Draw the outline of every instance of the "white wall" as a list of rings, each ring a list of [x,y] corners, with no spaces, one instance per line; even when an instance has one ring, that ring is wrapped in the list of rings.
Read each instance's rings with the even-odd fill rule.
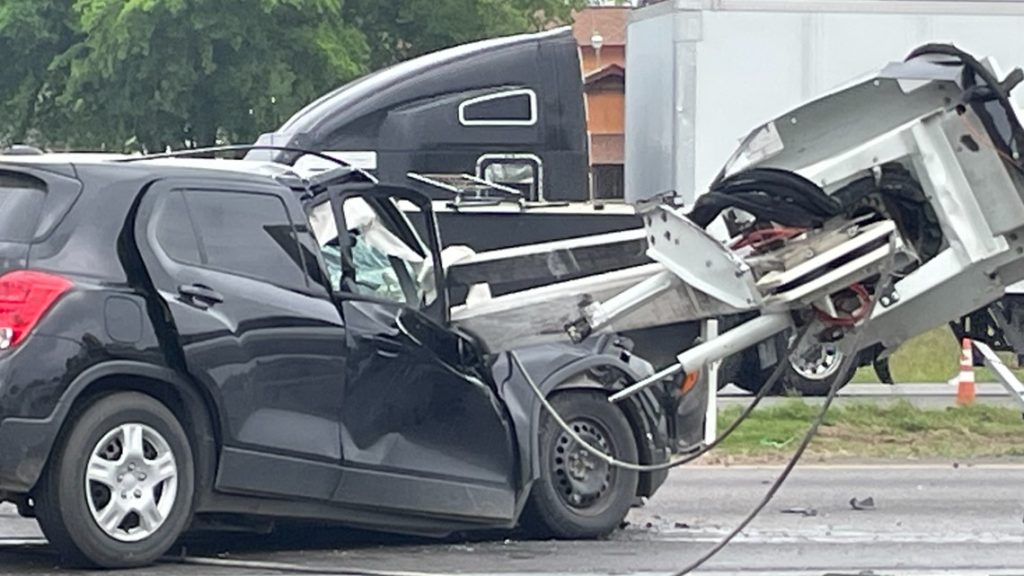
[[[695,186],[698,193],[704,190],[731,154],[741,138],[758,125],[854,79],[879,70],[889,62],[901,60],[915,47],[930,42],[950,42],[979,56],[993,56],[1004,71],[1024,64],[1024,16],[912,15],[876,14],[704,11],[703,38],[697,45],[696,146]],[[1013,94],[1018,104],[1024,104],[1024,85]]]

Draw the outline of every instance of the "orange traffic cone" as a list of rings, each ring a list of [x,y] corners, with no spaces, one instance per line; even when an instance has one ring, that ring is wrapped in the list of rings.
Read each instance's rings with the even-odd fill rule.
[[[970,338],[962,338],[962,348],[960,360],[960,370],[958,380],[957,398],[956,401],[958,405],[963,406],[969,405],[974,402],[976,393],[975,382],[975,376],[973,366],[973,347]]]

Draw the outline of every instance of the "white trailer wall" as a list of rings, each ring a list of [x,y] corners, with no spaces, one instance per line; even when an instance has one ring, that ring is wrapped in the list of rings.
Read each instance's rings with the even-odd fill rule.
[[[977,55],[995,57],[1004,71],[1024,64],[1024,2],[955,0],[671,0],[632,12],[627,39],[626,197],[634,200],[674,189],[689,201],[705,190],[738,143],[752,128],[804,102],[905,57],[915,47],[930,42],[952,43]],[[1024,103],[1024,85],[1015,94],[1018,103]]]

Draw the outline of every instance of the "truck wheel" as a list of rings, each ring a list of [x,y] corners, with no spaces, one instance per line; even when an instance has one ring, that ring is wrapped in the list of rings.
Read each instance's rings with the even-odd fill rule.
[[[537,536],[569,539],[592,538],[610,533],[621,524],[635,499],[638,482],[637,472],[614,467],[596,458],[577,444],[547,413],[541,415],[539,444],[540,454],[540,478],[535,482],[523,514],[524,525]],[[637,462],[636,442],[631,428],[623,413],[598,392],[574,392],[557,394],[551,400],[552,405],[575,432],[593,446],[597,446],[616,459]]]
[[[738,387],[752,394],[757,394],[770,376],[775,367],[761,368],[756,349],[752,348],[744,352],[730,357],[723,362],[720,383],[733,383]],[[776,390],[782,389],[777,382]],[[773,390],[771,394],[777,392]]]
[[[790,367],[782,377],[784,389],[789,392],[796,393],[802,396],[827,396],[834,382],[843,379],[839,384],[840,388],[846,385],[852,378],[854,370],[841,371],[845,358],[842,352],[834,344],[822,344],[812,357],[799,358],[789,357]]]
[[[194,490],[194,462],[187,435],[172,413],[163,404],[148,396],[132,391],[103,396],[68,422],[67,432],[56,447],[35,495],[37,516],[43,532],[65,561],[74,565],[93,565],[105,568],[126,568],[147,565],[161,557],[174,543],[190,522]]]
[[[823,396],[827,395],[833,383],[841,378],[840,389],[851,380],[854,373],[852,369],[840,373],[844,359],[842,352],[836,346],[829,344],[822,345],[812,357],[796,358],[786,355],[787,349],[785,339],[777,338],[777,354],[788,361],[789,365],[769,394],[791,393],[809,397]],[[752,394],[757,394],[771,376],[775,366],[762,368],[755,349],[750,349],[735,359],[736,369],[731,382]]]

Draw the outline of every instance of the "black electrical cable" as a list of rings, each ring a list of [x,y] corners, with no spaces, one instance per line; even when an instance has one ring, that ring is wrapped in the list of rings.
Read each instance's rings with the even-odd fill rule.
[[[767,186],[778,191],[778,195],[782,198],[788,198],[800,203],[809,210],[817,214],[827,216],[833,216],[839,214],[839,207],[836,202],[812,181],[797,173],[787,170],[770,168],[753,168],[729,177],[713,189],[729,193],[735,191],[756,189],[760,186]]]
[[[699,558],[671,576],[686,576],[702,566],[721,551],[753,521],[771,501],[792,472],[823,422],[831,405],[841,386],[842,378],[837,378],[833,382],[820,410],[788,463],[761,500],[741,522],[727,535]],[[880,300],[879,295],[883,293],[893,277],[895,258],[890,256],[889,266],[882,273],[876,286],[875,297],[864,317],[869,321]],[[851,369],[862,339],[866,324],[862,324],[855,331],[850,347],[852,353],[845,354],[840,366],[840,374]],[[890,241],[890,254],[896,254]]]
[[[700,227],[705,228],[724,210],[734,208],[749,213],[760,220],[773,222],[787,226],[810,228],[820,226],[826,221],[842,213],[842,206],[813,182],[795,172],[772,168],[753,168],[728,177],[718,182],[697,200],[688,217]]]
[[[966,103],[972,105],[991,136],[1001,136],[998,131],[990,114],[984,107],[985,100],[996,100],[1002,108],[1006,118],[1010,132],[1008,141],[1001,141],[1000,144],[1010,156],[1014,158],[1014,164],[1020,166],[1019,154],[1024,146],[1024,129],[1021,125],[1009,97],[1010,92],[1024,77],[1019,68],[1012,71],[1005,82],[1000,82],[990,70],[969,53],[950,44],[933,43],[921,46],[911,52],[906,59],[908,61],[922,56],[935,55],[951,56],[958,59],[964,68],[963,80],[965,88]],[[992,94],[981,93],[974,88],[979,88],[976,84],[975,75],[985,83],[981,88],[987,88]]]
[[[345,568],[316,567],[297,564],[252,560],[241,560],[192,556],[167,557],[160,563],[188,565],[213,568],[268,572],[282,574],[314,574],[328,576],[438,576],[433,573],[406,571],[377,570],[357,567]]]
[[[822,423],[840,387],[841,378],[837,378],[833,382],[818,414],[791,458],[783,470],[761,500],[741,522],[727,535],[699,558],[671,576],[684,576],[699,568],[719,553],[755,519],[771,501],[782,486],[797,464]],[[851,369],[856,354],[846,354],[841,363],[841,370],[845,371]],[[854,338],[854,351],[859,343],[861,331]]]

